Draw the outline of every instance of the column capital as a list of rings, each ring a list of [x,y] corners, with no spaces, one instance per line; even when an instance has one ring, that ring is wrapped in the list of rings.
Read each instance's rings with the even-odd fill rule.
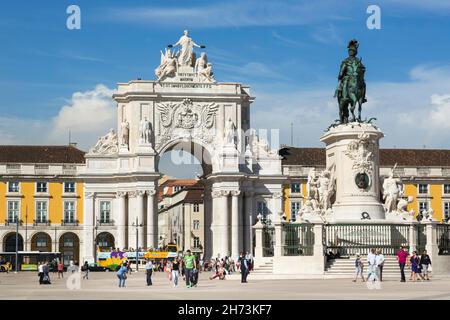
[[[225,196],[225,197],[229,195],[230,195],[231,191],[229,190],[222,190],[221,192],[221,196]]]
[[[126,197],[127,193],[126,191],[118,191],[116,194],[116,198],[122,198]]]
[[[85,198],[90,199],[94,198],[95,194],[95,192],[86,192],[85,194]]]
[[[283,197],[283,193],[281,192],[274,192],[272,195],[273,198],[275,199],[279,199]]]
[[[232,189],[231,194],[233,197],[238,197],[241,193],[241,191],[239,190],[233,190]]]
[[[137,196],[139,197],[143,197],[146,193],[146,190],[138,190],[136,191],[135,191]]]
[[[134,198],[137,197],[138,194],[137,191],[129,191],[128,193],[128,197],[130,198]]]
[[[222,195],[221,191],[215,191],[211,192],[211,197],[214,198],[218,198],[222,196]]]
[[[156,194],[156,190],[154,189],[149,189],[151,190],[147,190],[146,193],[148,196],[154,196]]]

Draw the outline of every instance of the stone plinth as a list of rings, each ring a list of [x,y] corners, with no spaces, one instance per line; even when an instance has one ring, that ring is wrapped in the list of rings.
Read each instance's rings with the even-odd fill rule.
[[[348,124],[342,124],[331,128],[322,136],[321,141],[326,144],[326,160],[327,168],[334,173],[336,181],[336,199],[333,205],[333,220],[337,222],[355,222],[359,221],[364,222],[385,220],[385,212],[380,199],[379,168],[379,139],[385,135],[374,125],[366,123],[350,123]]]

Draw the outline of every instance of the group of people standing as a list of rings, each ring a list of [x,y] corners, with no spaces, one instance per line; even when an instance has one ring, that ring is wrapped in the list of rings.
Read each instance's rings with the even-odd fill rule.
[[[397,260],[399,265],[401,276],[401,282],[406,282],[405,269],[406,265],[411,267],[410,281],[425,280],[429,280],[429,272],[431,268],[431,260],[425,249],[420,257],[415,250],[411,256],[402,246],[396,253]],[[367,278],[364,278],[364,264],[360,254],[356,254],[355,267],[356,272],[354,282],[356,282],[359,276],[363,282],[368,281],[382,281],[384,262],[385,264],[385,258],[381,251],[381,250],[372,249],[367,256],[368,271]]]

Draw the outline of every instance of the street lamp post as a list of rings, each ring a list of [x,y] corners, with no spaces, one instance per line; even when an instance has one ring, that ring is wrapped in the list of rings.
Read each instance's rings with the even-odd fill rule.
[[[27,251],[27,241],[28,243],[27,238],[28,240],[27,235],[27,220],[28,216],[27,212],[28,206],[26,206],[25,222],[25,236],[24,247],[24,251]]]
[[[18,258],[19,240],[19,220],[17,216],[16,217],[16,245],[15,262],[15,273],[19,272],[18,271]]]
[[[143,226],[143,224],[139,224],[138,221],[138,217],[136,217],[136,222],[131,225],[136,227],[136,254],[135,258],[136,264],[136,272],[138,272],[139,268],[139,244],[138,240],[139,240],[138,232],[138,228]]]
[[[97,263],[97,259],[98,243],[98,238],[97,240],[99,224],[99,220],[97,217],[95,227],[94,226],[95,231],[95,236],[94,240],[95,244],[94,249],[95,250],[94,257],[94,263]]]

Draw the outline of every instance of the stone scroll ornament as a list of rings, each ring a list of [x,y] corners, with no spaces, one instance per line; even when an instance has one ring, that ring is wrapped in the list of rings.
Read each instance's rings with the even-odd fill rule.
[[[95,146],[90,149],[89,152],[91,154],[100,154],[107,155],[114,154],[118,153],[118,139],[117,135],[113,129],[110,129],[109,133],[104,136],[99,138]]]

